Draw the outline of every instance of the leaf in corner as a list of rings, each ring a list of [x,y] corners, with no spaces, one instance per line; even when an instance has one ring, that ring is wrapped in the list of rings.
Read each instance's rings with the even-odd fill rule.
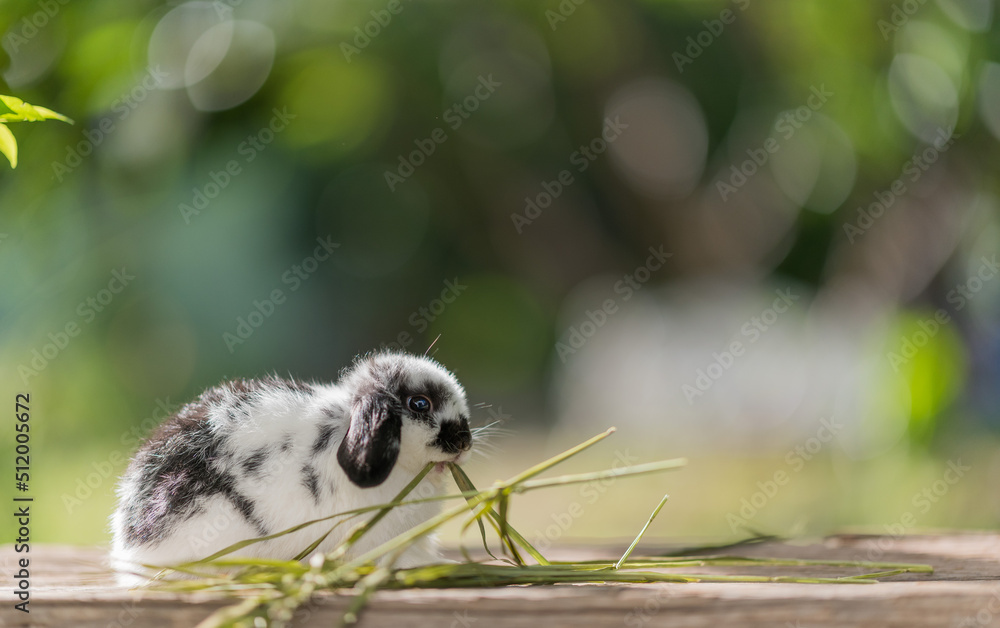
[[[23,112],[25,103],[20,99],[16,97],[5,95],[0,95],[0,101],[12,111],[16,114],[20,114]]]
[[[44,107],[36,106],[32,105],[33,110],[44,119],[52,119],[62,121],[73,125],[73,120],[59,113]]]
[[[30,121],[40,121],[51,119],[62,121],[72,124],[72,120],[65,116],[47,108],[33,105],[22,100],[16,97],[5,95],[0,95],[0,100],[7,108],[11,110],[12,114],[3,114],[0,118],[11,120]]]
[[[6,124],[0,124],[0,152],[7,157],[10,162],[12,168],[16,168],[17,164],[17,145],[15,137],[9,129]]]

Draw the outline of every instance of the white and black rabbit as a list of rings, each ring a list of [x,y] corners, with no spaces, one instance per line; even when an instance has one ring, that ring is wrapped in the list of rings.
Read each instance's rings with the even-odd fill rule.
[[[304,522],[353,509],[390,502],[428,462],[440,462],[409,498],[436,496],[444,491],[445,462],[463,462],[473,445],[465,390],[451,373],[431,358],[384,352],[358,359],[335,384],[308,384],[276,378],[231,381],[208,390],[164,422],[134,456],[118,487],[119,504],[111,520],[113,536],[112,562],[123,584],[141,584],[141,565],[164,566],[203,558],[241,540],[273,534]],[[436,515],[440,506],[433,502],[394,509],[354,547],[349,557],[365,552]],[[253,544],[232,555],[292,559],[340,518],[270,540]],[[402,555],[396,566],[411,566],[440,561],[435,539],[427,536]],[[340,524],[315,551],[331,551],[359,519]]]

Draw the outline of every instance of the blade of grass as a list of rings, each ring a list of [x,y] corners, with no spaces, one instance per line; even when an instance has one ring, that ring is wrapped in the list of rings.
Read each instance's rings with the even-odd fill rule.
[[[647,557],[628,560],[621,568],[626,569],[630,567],[655,568],[667,568],[697,566],[816,566],[839,567],[861,567],[866,569],[885,570],[904,569],[914,573],[932,573],[933,567],[923,564],[866,562],[839,560],[798,559],[759,557],[746,557],[721,555],[715,556],[674,557],[667,559],[660,557]],[[584,561],[568,562],[554,561],[552,565],[560,567],[569,566],[585,567],[597,569],[612,567],[614,563],[602,560],[588,560]]]
[[[494,555],[489,547],[485,527],[482,521],[482,511],[483,505],[479,505],[480,512],[473,511],[472,515],[461,528],[461,537],[463,540],[468,529],[473,523],[477,523],[480,531],[483,545],[485,552],[494,560],[500,560]],[[467,562],[474,562],[468,552],[463,542],[460,547],[462,553]]]
[[[364,512],[375,510],[375,508],[360,509],[358,513],[351,511],[339,513],[318,519],[308,521],[275,533],[261,537],[257,537],[237,542],[205,558],[187,563],[183,563],[183,565],[196,565],[211,562],[238,550],[250,545],[274,539],[284,536],[318,523],[342,516],[351,516]]]
[[[370,574],[361,580],[356,587],[358,592],[348,609],[342,618],[341,625],[347,625],[357,623],[361,611],[367,603],[371,596],[377,591],[378,587],[387,581],[391,576],[391,570],[384,568],[380,568]]]
[[[519,484],[530,478],[535,476],[591,447],[609,436],[616,431],[616,427],[611,427],[606,431],[591,438],[584,442],[538,464],[511,478],[504,483],[507,485],[514,485]]]
[[[294,560],[299,561],[303,560],[315,551],[318,547],[334,530],[341,522],[328,529],[326,533],[325,533],[296,555]]]
[[[872,579],[892,576],[911,572],[907,569],[894,569],[896,570],[891,570],[844,577],[843,580],[856,579]]]
[[[394,502],[369,506],[333,514],[328,516],[304,522],[272,534],[243,540],[232,544],[207,557],[181,565],[196,565],[214,561],[224,556],[253,544],[275,539],[298,531],[315,524],[339,517],[349,517],[399,506],[451,499],[466,496],[459,494],[430,497],[399,503]],[[433,465],[429,465],[416,477],[422,479]],[[415,482],[410,482],[415,486]],[[408,489],[412,490],[408,484]]]
[[[526,479],[538,474],[593,445],[614,432],[613,428],[565,452],[506,481],[501,482],[471,498],[470,505],[477,505],[483,501],[496,499],[502,491],[522,492],[548,486],[564,485],[608,478],[642,474],[680,467],[686,464],[686,459],[675,459],[595,473],[587,473],[563,476],[546,480],[530,480]],[[354,560],[340,567],[339,570],[354,569],[368,562],[373,561],[405,544],[409,544],[432,531],[444,523],[461,515],[466,508],[459,506],[436,516],[373,549]]]
[[[449,469],[456,484],[462,492],[471,491],[478,493],[471,481],[461,468],[457,464],[449,463]],[[478,524],[482,539],[484,548],[488,555],[495,559],[496,558],[489,549],[485,526],[482,520],[481,516],[475,516],[466,526],[470,525],[473,520]],[[464,533],[465,527],[462,528]]]
[[[399,505],[402,501],[426,476],[434,466],[434,463],[428,463],[396,496],[388,505],[378,511],[376,515],[367,521],[358,524],[334,550],[331,554],[337,556],[343,555],[394,508]]]
[[[678,458],[602,471],[566,475],[553,478],[523,481],[511,487],[511,491],[521,493],[542,488],[591,482],[622,477],[654,473],[684,467],[688,461],[684,458]]]
[[[628,558],[640,541],[642,537],[665,504],[670,497],[666,493],[662,499],[653,511],[647,521],[634,540],[614,566],[615,571],[621,567],[621,566]]]
[[[256,597],[254,598],[249,598],[233,606],[221,609],[198,624],[196,628],[219,628],[234,625],[237,620],[244,618],[253,613],[267,601]]]
[[[772,541],[780,541],[784,539],[777,535],[767,535],[758,533],[754,533],[754,535],[738,541],[715,544],[682,547],[675,550],[671,550],[663,553],[662,556],[690,556],[694,554],[705,552],[714,552]]]
[[[509,533],[510,527],[508,523],[509,501],[509,491],[501,491],[498,503],[498,512],[496,513],[500,530],[500,537],[504,544],[508,549],[512,559],[519,565],[524,565],[525,563],[519,552],[515,543]],[[495,513],[491,510],[491,516]]]
[[[244,564],[242,573],[203,581],[209,590],[243,594],[256,589],[264,593],[242,605],[242,614],[231,614],[232,609],[224,609],[226,621],[211,626],[246,625],[245,621],[255,616],[275,627],[291,622],[292,614],[318,590],[354,588],[358,592],[345,619],[355,620],[373,592],[379,589],[465,587],[566,583],[719,582],[762,582],[874,584],[879,577],[932,571],[931,566],[847,561],[818,561],[720,556],[630,558],[667,499],[665,495],[625,554],[616,562],[605,561],[557,562],[532,565],[452,563],[393,570],[390,565],[416,541],[447,521],[472,513],[462,532],[477,520],[487,550],[484,515],[507,548],[518,544],[530,552],[535,550],[508,524],[511,494],[542,488],[664,471],[682,466],[686,461],[677,459],[624,468],[543,479],[532,478],[608,436],[612,429],[505,481],[479,492],[460,468],[451,468],[461,493],[422,500],[401,501],[422,478],[418,478],[391,503],[343,513],[312,522],[378,510],[372,520],[356,527],[349,537],[356,540],[391,509],[411,503],[463,497],[465,501],[348,562],[326,561],[308,568],[295,561],[274,561],[271,565],[255,559],[218,560],[218,565]],[[879,568],[876,572],[837,578],[751,575],[715,575],[653,572],[649,569],[708,566],[822,565]],[[173,583],[177,590],[193,590],[192,585]],[[384,563],[388,559],[388,564],[375,568],[376,559]]]
[[[465,504],[443,512],[380,545],[372,549],[351,561],[343,564],[325,577],[331,580],[336,580],[345,573],[358,568],[370,562],[374,562],[386,554],[403,546],[411,544],[421,537],[435,530],[444,523],[464,514],[467,508]],[[488,493],[481,493],[471,499],[473,507],[488,497]]]
[[[355,515],[377,510],[382,511],[396,506],[429,501],[443,501],[457,496],[447,495],[406,502],[385,504],[356,509],[305,522],[273,534],[237,542],[207,557],[184,565],[194,565],[212,561],[256,543],[274,539],[297,531],[314,524],[342,516]],[[514,485],[538,474],[594,445],[613,433],[615,428],[610,429],[560,454],[540,463],[504,482],[500,485]],[[510,536],[541,564],[547,563],[543,556],[519,534],[511,529]],[[563,476],[554,479],[557,484],[573,484],[575,476]],[[614,473],[610,475],[597,475],[598,479],[606,477],[616,477],[624,474]],[[586,478],[578,481],[589,481],[594,474],[580,474]],[[477,496],[460,495],[468,499],[473,499],[484,494],[477,492]],[[489,514],[493,517],[498,516],[491,510]],[[538,488],[551,484],[537,484]],[[422,473],[426,476],[429,466]],[[468,480],[463,471],[462,475]]]
[[[509,536],[526,551],[537,562],[542,565],[546,565],[550,562],[512,526],[508,523],[506,527]],[[458,465],[450,464],[451,471],[458,487],[464,492],[473,491],[478,495],[479,492],[465,472]],[[490,507],[489,517],[497,524],[500,515]],[[486,544],[485,533],[480,518],[480,527],[484,535],[484,545]]]

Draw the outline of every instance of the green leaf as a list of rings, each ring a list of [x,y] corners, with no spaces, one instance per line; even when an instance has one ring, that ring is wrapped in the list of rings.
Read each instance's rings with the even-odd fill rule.
[[[0,95],[0,99],[16,116],[8,118],[13,120],[32,121],[39,121],[44,119],[41,114],[35,111],[34,107],[18,98],[11,96]]]
[[[645,533],[668,500],[670,495],[665,495],[656,507],[639,533],[616,564],[614,565],[614,569],[620,569],[642,538]]]
[[[43,119],[52,119],[62,121],[73,125],[73,120],[63,115],[44,107],[30,105],[35,112],[42,116]]]
[[[18,155],[17,152],[17,145],[15,137],[5,124],[0,124],[0,153],[4,154],[10,162],[12,168],[16,168]]]
[[[12,96],[0,95],[0,100],[12,111],[18,114],[22,112],[25,103],[20,99]]]
[[[14,114],[4,114],[0,117],[10,120],[27,121],[42,121],[48,119],[53,119],[63,121],[72,124],[72,120],[63,115],[44,107],[35,106],[25,102],[18,98],[12,96],[0,95],[0,99]]]

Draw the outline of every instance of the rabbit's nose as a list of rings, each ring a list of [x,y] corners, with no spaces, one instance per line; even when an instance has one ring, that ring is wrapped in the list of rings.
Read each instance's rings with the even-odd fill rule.
[[[472,439],[468,421],[466,417],[462,417],[457,421],[443,421],[440,426],[438,435],[434,444],[447,453],[459,453],[467,450],[471,447]]]

